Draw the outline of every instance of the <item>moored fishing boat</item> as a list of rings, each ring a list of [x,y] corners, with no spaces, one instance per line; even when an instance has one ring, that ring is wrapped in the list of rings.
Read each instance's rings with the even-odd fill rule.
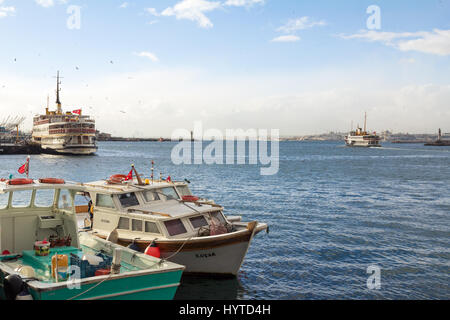
[[[108,179],[84,184],[85,190],[93,201],[93,223],[92,234],[104,239],[114,241],[124,246],[128,246],[142,252],[159,255],[163,258],[186,266],[185,273],[229,275],[237,275],[254,236],[259,232],[268,228],[267,224],[254,221],[243,223],[239,217],[230,222],[223,213],[224,208],[210,200],[203,199],[193,196],[186,182],[167,180],[154,180],[147,179],[143,181],[133,167],[136,178],[132,178],[130,173],[127,180],[125,176],[113,175]]]
[[[137,252],[101,239],[85,232],[78,232],[76,214],[76,200],[83,195],[84,187],[79,184],[65,182],[59,179],[16,179],[0,181],[0,299],[21,300],[25,299],[46,300],[121,299],[172,299],[178,286],[184,267],[180,265]]]

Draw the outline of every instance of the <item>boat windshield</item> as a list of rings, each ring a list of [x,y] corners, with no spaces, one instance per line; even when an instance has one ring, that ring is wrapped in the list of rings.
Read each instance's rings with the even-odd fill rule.
[[[163,194],[166,198],[166,200],[177,199],[179,199],[179,197],[174,187],[167,187],[159,190],[159,192]]]
[[[182,185],[180,186],[176,186],[177,190],[181,196],[189,196],[193,194],[191,192],[187,185]]]
[[[72,202],[72,198],[69,191],[65,189],[61,189],[60,192],[58,204],[58,208],[61,209],[68,210],[66,211],[71,211],[73,206]]]
[[[0,193],[0,209],[5,209],[7,207],[9,199],[9,193]]]
[[[36,192],[35,201],[35,205],[36,207],[40,207],[47,208],[52,206],[54,201],[55,191],[54,189],[37,189]]]
[[[126,208],[128,207],[135,206],[139,205],[139,202],[134,192],[130,193],[122,194],[121,193],[118,197],[122,207]]]
[[[144,194],[145,201],[148,202],[160,200],[160,198],[157,192],[151,190],[149,191],[145,191]]]
[[[14,191],[13,194],[12,203],[12,207],[18,208],[22,208],[30,206],[32,193],[32,190],[23,190],[19,191]]]
[[[115,208],[113,200],[111,195],[105,194],[97,194],[96,197],[96,205],[100,207],[111,208]]]

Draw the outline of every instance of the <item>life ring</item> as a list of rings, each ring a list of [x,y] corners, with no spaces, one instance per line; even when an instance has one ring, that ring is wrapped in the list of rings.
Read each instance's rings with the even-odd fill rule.
[[[65,180],[56,178],[41,178],[43,179],[39,179],[39,182],[43,184],[65,184]]]
[[[189,195],[184,195],[186,196],[182,196],[182,200],[188,202],[195,202],[199,200],[200,198],[195,196]]]
[[[106,181],[111,184],[121,184],[127,177],[126,175],[120,174],[116,174],[111,176],[110,176],[109,180]]]
[[[31,179],[19,178],[15,179],[12,179],[8,181],[8,184],[11,185],[25,185],[32,184],[35,182]]]

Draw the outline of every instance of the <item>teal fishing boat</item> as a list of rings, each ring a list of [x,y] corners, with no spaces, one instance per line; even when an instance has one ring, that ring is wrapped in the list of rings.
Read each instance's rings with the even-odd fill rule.
[[[86,300],[103,299],[164,300],[173,298],[178,287],[184,267],[180,265],[128,249],[78,230],[76,214],[83,206],[77,205],[83,197],[83,185],[75,183],[68,183],[59,179],[16,179],[0,181],[0,300]]]

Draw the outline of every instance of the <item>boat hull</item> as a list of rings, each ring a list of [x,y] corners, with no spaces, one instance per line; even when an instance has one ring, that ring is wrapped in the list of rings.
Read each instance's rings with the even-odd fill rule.
[[[178,270],[170,272],[154,273],[145,275],[128,277],[122,276],[108,278],[108,276],[98,277],[90,282],[88,278],[80,284],[80,289],[76,288],[70,289],[66,284],[58,287],[50,286],[48,288],[35,286],[34,287],[33,282],[29,283],[29,290],[34,300],[169,300],[173,299],[180,282],[182,270]],[[0,269],[0,282],[3,283],[3,279],[9,274]],[[0,290],[0,300],[4,300],[3,290]],[[84,292],[86,292],[78,297],[76,296]],[[103,280],[104,282],[99,285]]]
[[[161,257],[178,264],[184,265],[186,268],[184,274],[210,274],[228,276],[236,276],[238,273],[249,247],[254,234],[268,228],[266,224],[258,224],[251,228],[217,236],[213,236],[193,238],[188,240],[184,239],[174,240],[157,240],[155,241],[161,253]],[[133,243],[139,247],[139,251],[144,252],[147,247],[153,242],[151,241],[118,238],[118,245],[127,246]],[[106,237],[96,234],[102,238]]]
[[[99,148],[95,146],[77,147],[55,147],[57,148],[51,147],[46,146],[48,147],[43,146],[42,149],[43,153],[62,155],[92,155],[96,153],[98,149]]]

